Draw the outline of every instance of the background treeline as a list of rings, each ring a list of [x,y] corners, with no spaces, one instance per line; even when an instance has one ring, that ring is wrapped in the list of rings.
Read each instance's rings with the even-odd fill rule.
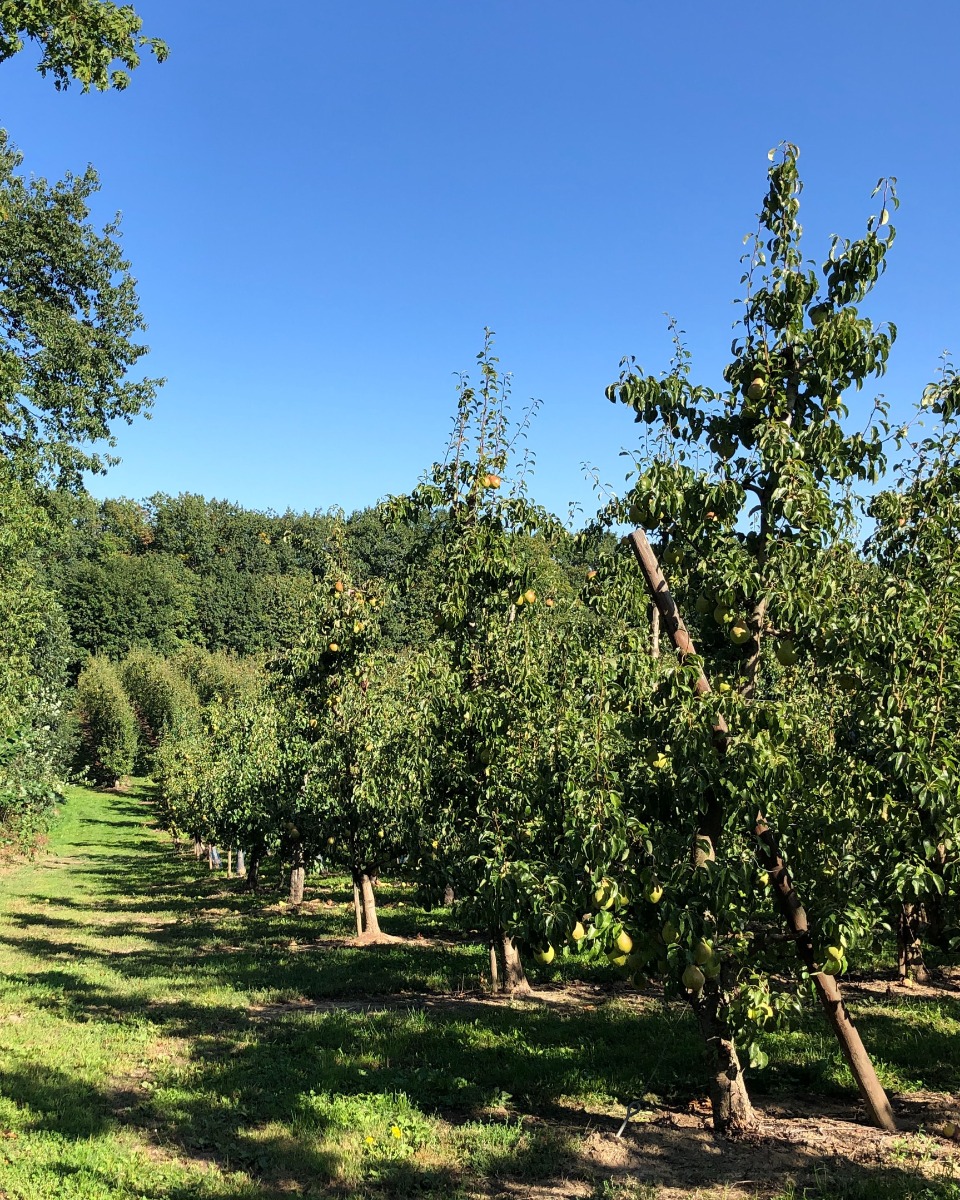
[[[148,646],[160,653],[172,653],[185,644],[241,655],[265,654],[290,640],[315,580],[326,573],[335,535],[359,571],[397,582],[424,531],[387,527],[374,508],[345,519],[341,514],[262,513],[197,495],[155,496],[142,503],[126,499],[101,501],[66,494],[51,498],[60,538],[49,568],[49,582],[67,619],[76,664],[88,653],[118,659],[136,646]],[[399,642],[421,637],[425,611],[413,592],[393,619],[390,636]]]

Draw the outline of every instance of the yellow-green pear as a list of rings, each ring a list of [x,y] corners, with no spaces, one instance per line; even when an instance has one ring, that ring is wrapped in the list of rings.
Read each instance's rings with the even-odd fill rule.
[[[702,990],[705,982],[705,978],[704,973],[696,966],[690,963],[683,973],[682,980],[683,985],[688,991],[698,992]]]

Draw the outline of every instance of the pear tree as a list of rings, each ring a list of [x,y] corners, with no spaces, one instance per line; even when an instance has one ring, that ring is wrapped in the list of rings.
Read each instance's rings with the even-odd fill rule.
[[[797,149],[788,143],[772,154],[766,196],[744,259],[742,315],[721,388],[692,382],[689,353],[677,333],[674,363],[665,375],[646,375],[628,358],[606,395],[632,409],[647,433],[636,459],[636,478],[626,500],[608,507],[606,521],[628,520],[647,529],[683,612],[694,621],[698,656],[682,653],[663,692],[658,716],[671,744],[672,804],[689,837],[686,867],[672,849],[676,940],[666,960],[678,970],[714,1058],[714,1119],[719,1128],[747,1126],[753,1119],[735,1047],[737,1034],[752,1045],[776,1003],[758,998],[772,989],[753,923],[771,904],[753,855],[767,856],[781,911],[790,917],[793,893],[780,854],[794,852],[788,835],[795,806],[809,803],[805,759],[820,752],[815,708],[804,702],[803,678],[816,658],[820,607],[836,585],[828,567],[832,549],[850,529],[855,510],[853,485],[878,481],[885,467],[888,430],[880,398],[862,428],[849,427],[849,394],[883,373],[896,332],[892,326],[876,326],[860,307],[884,270],[894,235],[889,213],[897,207],[893,181],[879,181],[878,210],[859,239],[834,238],[820,271],[802,257]],[[718,975],[695,988],[698,947],[721,922],[728,951]],[[804,931],[790,927],[805,958],[802,970],[821,982],[829,954],[812,936],[804,913]],[[863,916],[854,907],[839,915],[834,938],[855,937]],[[889,1107],[881,1093],[870,1104],[875,1120],[889,1125]],[[707,677],[727,686],[712,690]]]

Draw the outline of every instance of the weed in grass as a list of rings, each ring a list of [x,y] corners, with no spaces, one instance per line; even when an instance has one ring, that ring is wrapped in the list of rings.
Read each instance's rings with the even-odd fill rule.
[[[615,1178],[599,1181],[591,1195],[590,1200],[657,1200],[661,1190],[657,1185],[643,1183],[626,1179],[619,1179]]]

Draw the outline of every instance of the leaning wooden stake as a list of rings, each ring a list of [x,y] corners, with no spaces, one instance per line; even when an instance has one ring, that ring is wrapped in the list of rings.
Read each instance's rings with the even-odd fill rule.
[[[798,953],[807,968],[824,1011],[851,1069],[873,1124],[891,1133],[897,1128],[890,1103],[877,1077],[872,1062],[850,1017],[835,978],[817,969],[813,942],[806,913],[794,888],[779,850],[775,835],[760,814],[755,831],[759,841],[758,860],[767,871],[781,912],[793,936]]]
[[[848,1013],[835,978],[817,970],[812,937],[807,916],[787,872],[773,832],[760,815],[757,819],[755,832],[759,842],[758,858],[768,872],[780,910],[794,938],[798,953],[809,971],[822,1006],[850,1067],[873,1125],[893,1133],[897,1128],[889,1100],[878,1079],[871,1060]],[[644,533],[638,529],[628,537],[664,628],[681,658],[695,654],[695,649],[655,555]],[[709,681],[702,670],[694,686],[698,694],[707,695],[711,690]],[[721,743],[728,730],[721,715],[714,727],[714,735]]]

